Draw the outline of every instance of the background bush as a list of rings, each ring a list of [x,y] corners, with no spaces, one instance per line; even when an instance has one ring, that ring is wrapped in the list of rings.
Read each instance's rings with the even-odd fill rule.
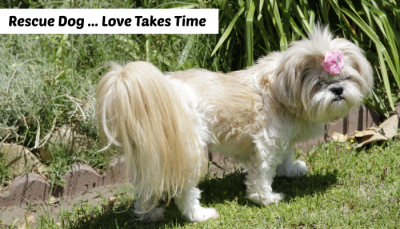
[[[236,66],[240,68],[254,64],[254,59],[269,52],[279,50],[285,50],[290,42],[306,37],[310,34],[317,23],[328,25],[335,36],[343,37],[352,41],[362,48],[373,68],[375,76],[375,88],[372,96],[365,101],[367,105],[376,110],[380,115],[388,116],[388,110],[393,110],[396,103],[399,98],[400,74],[400,66],[398,53],[400,37],[399,33],[400,15],[399,3],[392,0],[363,0],[359,1],[341,0],[320,0],[316,1],[300,0],[293,0],[279,1],[273,0],[233,1],[219,0],[214,2],[214,7],[220,8],[220,26],[222,35],[215,50],[232,55],[225,55],[226,62],[229,67]],[[237,61],[240,63],[230,64]]]

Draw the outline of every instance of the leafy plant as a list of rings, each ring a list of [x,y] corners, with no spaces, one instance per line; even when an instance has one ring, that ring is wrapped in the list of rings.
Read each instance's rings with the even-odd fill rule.
[[[95,93],[96,86],[101,76],[106,70],[104,63],[112,61],[122,64],[132,61],[141,60],[146,60],[155,64],[163,71],[176,71],[199,67],[211,69],[215,71],[229,71],[226,67],[218,61],[222,56],[216,55],[210,59],[211,52],[216,42],[216,35],[76,35],[70,34],[58,35],[0,35],[0,82],[5,82],[0,84],[0,142],[21,144],[31,149],[38,156],[38,150],[45,141],[47,136],[56,129],[66,125],[74,127],[92,138],[97,140],[97,125],[94,117]],[[158,1],[117,1],[111,0],[93,1],[56,1],[42,0],[40,1],[26,1],[21,4],[11,1],[1,3],[0,7],[41,8],[142,8],[199,7],[209,8],[211,4],[194,1],[182,3],[162,0]],[[8,168],[3,166],[1,170],[2,177],[8,177]],[[54,171],[65,171],[64,167],[60,165]],[[100,164],[92,160],[91,165],[100,166]],[[96,155],[102,157],[100,153]]]
[[[224,53],[225,59],[229,67],[233,70],[253,65],[255,57],[277,50],[285,50],[290,42],[303,38],[308,34],[312,33],[314,27],[317,22],[328,25],[334,34],[351,40],[363,49],[374,70],[376,87],[372,96],[365,102],[382,115],[387,115],[389,110],[393,110],[398,97],[397,95],[400,87],[400,68],[398,50],[399,50],[400,30],[400,8],[396,1],[383,0],[361,1],[339,0],[321,0],[317,1],[295,0],[280,1],[274,0],[233,1],[221,0],[215,0],[213,6],[221,9],[220,18],[220,26],[221,36],[212,54],[218,53]]]

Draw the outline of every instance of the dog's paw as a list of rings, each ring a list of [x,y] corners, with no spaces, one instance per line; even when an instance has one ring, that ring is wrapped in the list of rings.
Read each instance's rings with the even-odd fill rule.
[[[279,166],[278,167],[276,173],[277,171],[277,176],[294,177],[300,177],[305,175],[308,173],[308,169],[305,163],[306,162],[304,162],[300,160],[297,160],[290,164],[283,164]]]
[[[284,194],[282,193],[271,193],[267,194],[251,193],[253,194],[248,194],[247,198],[254,202],[255,203],[263,205],[268,205],[272,203],[277,203],[283,200],[284,198]]]
[[[150,210],[150,211],[142,213],[140,212],[134,211],[135,215],[140,218],[140,221],[145,222],[153,223],[155,222],[159,222],[164,220],[164,208],[154,208]]]
[[[205,208],[198,206],[193,209],[193,207],[190,212],[185,212],[183,213],[188,220],[194,222],[200,222],[208,220],[213,220],[218,218],[219,217],[219,213],[213,208]]]

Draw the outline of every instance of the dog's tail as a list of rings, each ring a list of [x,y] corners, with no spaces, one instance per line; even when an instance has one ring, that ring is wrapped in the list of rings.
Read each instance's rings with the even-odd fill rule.
[[[97,109],[96,113],[100,128],[100,138],[107,148],[114,144],[119,151],[123,151],[126,157],[127,177],[131,174],[134,188],[134,194],[142,200],[144,209],[149,210],[154,207],[166,191],[169,203],[172,195],[178,195],[183,187],[189,182],[197,183],[203,172],[204,160],[203,146],[196,132],[194,124],[190,117],[190,111],[179,99],[160,70],[149,62],[132,62],[123,67],[113,63],[109,71],[104,75],[99,84],[96,93]]]

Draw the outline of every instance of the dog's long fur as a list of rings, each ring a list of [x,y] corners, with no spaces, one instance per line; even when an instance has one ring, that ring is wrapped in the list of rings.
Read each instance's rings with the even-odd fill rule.
[[[197,133],[195,124],[192,120],[193,113],[186,104],[181,103],[161,72],[152,64],[145,62],[132,62],[123,68],[115,63],[99,83],[97,91],[97,98],[98,108],[97,117],[100,122],[101,139],[105,140],[107,145],[115,144],[125,152],[126,160],[129,169],[126,174],[133,174],[133,183],[137,196],[143,199],[144,207],[152,208],[157,202],[151,200],[159,200],[164,190],[168,193],[168,201],[172,196],[180,193],[184,185],[191,183],[195,185],[204,172],[202,158],[204,158],[204,147]]]
[[[173,197],[180,210],[190,221],[199,221],[216,218],[218,214],[214,209],[202,208],[199,203],[200,191],[195,187],[198,180],[204,173],[204,150],[206,145],[210,149],[246,162],[248,166],[247,171],[247,197],[254,202],[265,205],[282,200],[283,194],[273,192],[271,187],[274,176],[304,176],[308,171],[305,163],[299,160],[292,162],[292,149],[295,143],[323,134],[322,124],[344,117],[350,110],[359,106],[365,96],[369,94],[373,83],[372,70],[361,49],[354,44],[344,39],[333,39],[328,30],[317,26],[310,38],[292,43],[287,51],[272,53],[261,59],[255,65],[244,70],[226,74],[197,69],[171,73],[164,76],[157,68],[147,62],[134,62],[122,67],[115,65],[102,79],[97,90],[98,119],[100,124],[100,133],[106,141],[106,145],[114,144],[126,154],[129,170],[133,175],[133,183],[138,199],[135,205],[137,215],[144,221],[157,221],[163,218],[163,208],[154,208],[165,190],[169,199]],[[331,53],[337,50],[342,51],[345,63],[344,67],[338,75],[329,75],[321,65],[327,52]],[[344,90],[340,96],[332,92],[336,86]]]

